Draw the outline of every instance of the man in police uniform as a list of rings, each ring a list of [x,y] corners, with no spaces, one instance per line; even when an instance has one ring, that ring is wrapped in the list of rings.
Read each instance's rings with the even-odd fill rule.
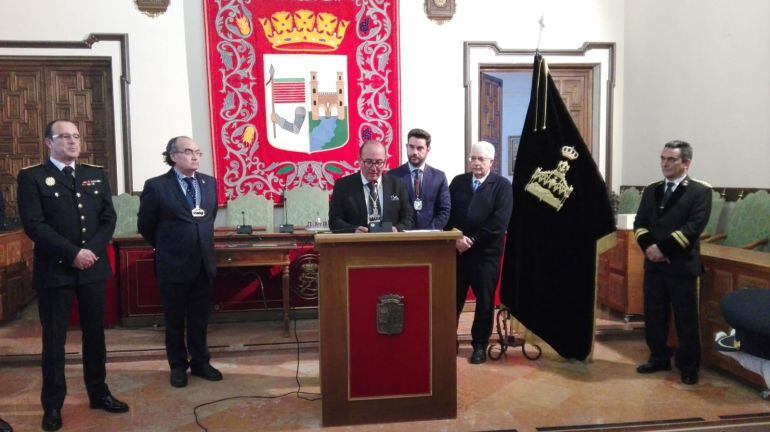
[[[128,412],[129,406],[112,396],[105,382],[106,372],[106,353],[103,324],[104,318],[104,280],[111,276],[111,269],[106,256],[106,249],[114,231],[116,220],[108,181],[101,167],[76,162],[81,150],[81,137],[75,124],[66,120],[55,120],[47,125],[45,131],[45,143],[49,150],[49,160],[42,164],[21,169],[18,176],[18,203],[21,220],[26,233],[34,243],[34,275],[43,341],[42,364],[43,380],[41,400],[44,411],[42,429],[48,431],[61,429],[62,423],[61,410],[66,393],[66,383],[64,371],[66,333],[73,298],[77,297],[80,314],[80,323],[83,335],[82,344],[84,377],[91,408],[114,413]]]
[[[702,271],[699,246],[699,238],[708,221],[711,208],[711,186],[690,178],[687,173],[692,160],[692,148],[689,143],[682,141],[672,141],[665,144],[660,157],[660,166],[665,179],[651,184],[644,191],[634,224],[636,239],[645,255],[644,268],[644,308],[646,341],[651,353],[647,362],[637,368],[637,373],[644,374],[671,369],[670,361],[671,351],[666,343],[668,334],[670,310],[673,306],[678,345],[675,355],[676,367],[680,370],[682,383],[692,385],[697,383],[701,349],[699,337],[697,293],[697,280]]]

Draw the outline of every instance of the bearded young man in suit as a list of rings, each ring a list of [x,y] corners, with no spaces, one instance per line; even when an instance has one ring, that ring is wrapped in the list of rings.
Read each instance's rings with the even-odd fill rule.
[[[114,398],[106,385],[106,351],[103,322],[104,316],[105,280],[113,275],[105,252],[115,230],[116,219],[109,182],[102,167],[77,162],[81,149],[81,138],[76,124],[67,120],[54,120],[45,127],[45,143],[49,150],[49,159],[45,163],[21,169],[18,176],[18,202],[20,216],[25,232],[34,243],[34,276],[40,320],[42,327],[42,367],[43,381],[41,397],[44,413],[41,426],[43,430],[52,431],[62,428],[61,409],[67,392],[65,374],[65,349],[66,335],[73,298],[78,300],[82,342],[84,378],[91,408],[114,413],[123,413],[129,410],[128,405]]]
[[[174,387],[185,387],[188,381],[187,370],[189,366],[192,375],[211,381],[222,381],[222,374],[210,364],[210,355],[207,345],[207,327],[210,313],[212,284],[216,273],[216,266],[214,246],[214,222],[217,211],[217,187],[215,179],[198,171],[202,154],[196,142],[188,137],[180,136],[169,140],[164,153],[165,162],[172,167],[167,173],[146,181],[140,199],[138,218],[138,231],[155,249],[155,270],[164,307],[165,341],[167,357],[171,369],[170,384]],[[187,342],[185,346],[185,329]]]
[[[339,179],[334,186],[331,198],[329,213],[329,226],[332,232],[367,233],[371,227],[387,222],[392,223],[392,232],[409,230],[413,225],[413,216],[405,184],[398,178],[383,174],[387,161],[387,154],[384,146],[378,141],[367,141],[360,148],[359,155],[360,171]]]
[[[511,215],[513,202],[511,183],[506,178],[490,171],[494,163],[495,149],[490,143],[482,141],[472,146],[469,160],[470,172],[456,176],[452,181],[449,188],[451,199],[451,213],[446,229],[458,228],[464,236],[456,240],[457,259],[456,270],[456,314],[458,323],[470,285],[476,298],[476,305],[472,327],[472,340],[473,352],[470,358],[472,365],[486,362],[486,351],[492,326],[494,310],[494,292],[498,281],[500,261],[503,253],[503,242]]]
[[[667,345],[670,311],[673,306],[678,343],[675,358],[676,367],[680,370],[682,384],[691,385],[697,384],[701,350],[699,332],[697,280],[703,269],[700,257],[699,238],[709,219],[712,197],[711,186],[687,176],[693,153],[690,143],[682,141],[672,141],[665,144],[660,157],[660,165],[664,179],[651,184],[645,188],[634,223],[635,237],[645,255],[643,287],[646,341],[651,353],[647,362],[637,367],[637,373],[644,374],[671,369],[670,359],[671,351]]]
[[[428,165],[426,160],[431,148],[431,136],[427,131],[420,129],[413,129],[408,132],[407,149],[408,162],[388,173],[402,179],[407,186],[410,202],[414,211],[414,229],[428,229],[443,230],[448,220],[450,211],[450,198],[447,180],[445,173]]]

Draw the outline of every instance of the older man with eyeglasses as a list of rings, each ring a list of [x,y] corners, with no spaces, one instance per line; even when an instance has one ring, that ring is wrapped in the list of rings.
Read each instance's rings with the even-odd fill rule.
[[[360,171],[337,180],[333,189],[329,212],[329,226],[333,233],[365,233],[376,230],[388,223],[392,224],[392,232],[410,229],[413,225],[413,215],[406,186],[401,179],[388,175],[383,175],[387,162],[387,153],[385,147],[378,141],[367,141],[360,147],[359,156]]]
[[[22,169],[18,176],[18,202],[20,216],[25,232],[35,244],[34,276],[39,316],[42,327],[42,369],[43,379],[41,397],[44,413],[41,426],[46,432],[62,428],[61,410],[67,391],[65,373],[65,345],[72,302],[75,297],[79,305],[84,377],[90,407],[113,413],[123,413],[129,410],[128,405],[114,398],[106,385],[106,350],[103,324],[105,280],[113,274],[105,254],[117,223],[109,181],[102,167],[79,162],[82,142],[77,126],[69,120],[54,120],[46,126],[44,134],[50,158],[44,163]]]
[[[165,340],[167,358],[170,366],[170,385],[177,388],[185,387],[188,383],[187,370],[191,369],[191,375],[210,381],[219,381],[223,379],[222,374],[210,364],[210,353],[207,346],[207,329],[211,305],[211,291],[216,272],[214,245],[214,223],[217,211],[217,181],[211,176],[198,172],[200,160],[203,155],[195,141],[185,135],[170,139],[163,154],[164,160],[172,168],[164,174],[146,181],[141,195],[138,219],[138,231],[155,249],[155,271],[164,308]]]

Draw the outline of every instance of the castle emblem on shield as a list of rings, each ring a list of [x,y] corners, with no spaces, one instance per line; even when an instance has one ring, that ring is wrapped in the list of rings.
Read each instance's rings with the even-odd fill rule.
[[[265,75],[265,119],[267,123],[268,141],[274,147],[284,150],[311,153],[335,149],[343,146],[348,142],[347,87],[346,73],[347,69],[347,56],[323,55],[265,54],[264,59]]]
[[[325,12],[317,13],[307,10],[299,10],[294,12],[280,11],[260,20],[266,37],[275,50],[286,52],[286,54],[263,54],[265,96],[265,117],[268,141],[275,148],[290,151],[312,153],[335,149],[344,146],[349,138],[347,55],[317,54],[336,51],[343,39],[349,22]]]

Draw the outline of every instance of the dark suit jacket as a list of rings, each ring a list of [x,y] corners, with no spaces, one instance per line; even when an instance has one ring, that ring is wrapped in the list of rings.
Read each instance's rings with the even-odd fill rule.
[[[214,246],[214,222],[217,211],[217,191],[216,180],[212,177],[198,172],[195,174],[201,191],[201,208],[206,212],[204,217],[193,217],[187,203],[185,195],[172,168],[165,174],[146,181],[140,199],[140,206],[138,216],[138,231],[155,249],[155,258],[156,276],[160,282],[183,283],[190,282],[196,278],[201,261],[209,278],[213,279],[216,274],[216,266]]]
[[[329,213],[329,227],[334,232],[354,232],[358,226],[368,226],[368,216],[360,171],[339,179],[335,184],[331,198]],[[413,225],[413,217],[412,210],[405,184],[398,178],[386,174],[381,177],[382,188],[383,222],[390,222],[400,231],[410,229]]]
[[[100,166],[75,163],[75,188],[65,178],[64,174],[50,160],[46,163],[22,169],[18,176],[18,201],[20,216],[25,232],[35,244],[35,256],[34,275],[38,287],[51,287],[98,282],[111,276],[111,269],[105,252],[115,229],[116,219],[109,182]],[[81,248],[90,249],[99,259],[93,266],[85,270],[78,270],[71,265]]]
[[[474,243],[471,249],[463,254],[479,257],[483,256],[498,259],[502,256],[503,240],[511,216],[513,200],[511,183],[505,178],[491,172],[475,193],[472,189],[472,182],[473,174],[469,172],[455,177],[449,187],[451,199],[451,207],[450,218],[446,230],[456,228],[472,239]]]
[[[422,207],[422,211],[414,211],[414,218],[415,220],[414,229],[435,229],[442,230],[446,225],[449,218],[450,208],[450,196],[446,177],[445,173],[426,164],[422,176],[421,193]],[[410,171],[408,162],[393,170],[388,172],[388,174],[402,179],[407,186],[409,197],[409,201],[413,204],[415,198],[414,183],[413,177]]]
[[[659,209],[665,186],[662,180],[651,184],[645,188],[635,220],[634,225],[636,239],[643,252],[652,244],[657,244],[660,250],[672,263],[655,263],[645,258],[644,267],[646,271],[653,271],[671,274],[696,276],[702,274],[699,246],[699,237],[705,228],[710,215],[712,198],[711,187],[688,176],[677,187],[662,210]]]

